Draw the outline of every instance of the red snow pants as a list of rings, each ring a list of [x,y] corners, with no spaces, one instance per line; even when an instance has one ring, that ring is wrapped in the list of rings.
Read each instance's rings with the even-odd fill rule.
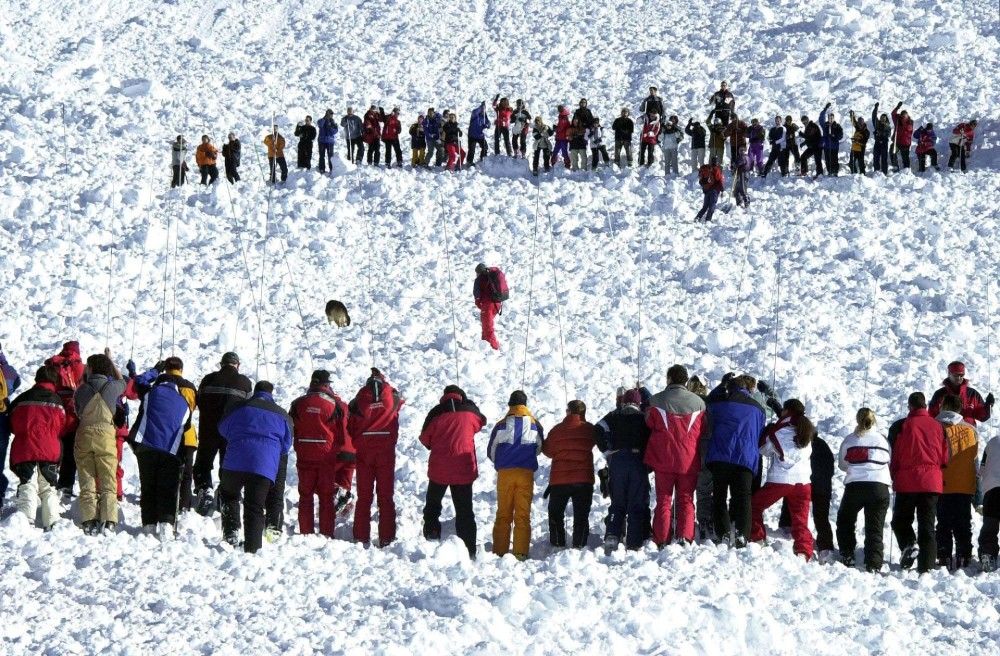
[[[495,333],[494,324],[494,317],[500,312],[502,305],[501,303],[481,300],[477,302],[477,306],[480,310],[480,314],[482,329],[482,340],[487,341],[493,349],[498,350],[499,346]]]
[[[751,501],[752,523],[750,541],[761,541],[766,537],[763,521],[763,512],[781,499],[786,499],[791,517],[791,529],[794,553],[806,556],[807,560],[811,560],[814,552],[814,539],[808,525],[811,497],[811,484],[781,484],[768,482],[753,495]]]
[[[371,530],[371,507],[376,494],[378,506],[378,535],[380,544],[387,544],[396,538],[396,511],[394,501],[394,489],[396,446],[392,440],[375,437],[356,438],[354,444],[356,449],[357,495],[353,527],[353,538],[360,542],[369,542]]]
[[[655,476],[655,486],[656,506],[652,522],[653,538],[657,545],[662,545],[670,542],[672,538],[671,519],[673,496],[676,488],[677,517],[676,515],[677,538],[693,542],[695,521],[694,495],[697,484],[698,474],[675,474],[656,471]]]
[[[334,496],[335,488],[334,466],[332,462],[320,463],[301,463],[297,464],[299,501],[298,512],[299,529],[300,534],[311,534],[315,533],[314,524],[314,494],[319,496],[319,527],[320,533],[329,537],[333,537],[335,518]]]

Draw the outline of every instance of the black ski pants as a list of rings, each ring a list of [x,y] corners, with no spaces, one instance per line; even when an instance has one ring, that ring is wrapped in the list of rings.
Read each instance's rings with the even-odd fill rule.
[[[550,162],[551,152],[550,150],[536,149],[533,158],[533,171],[537,176],[538,170],[540,153],[544,160],[544,169],[546,172],[550,171]]]
[[[839,175],[839,147],[835,148],[830,148],[824,149],[824,157],[828,175],[835,176]]]
[[[240,529],[240,506],[241,494],[243,498],[242,510],[244,535],[244,552],[254,553],[262,547],[265,524],[264,504],[272,487],[272,482],[265,477],[255,473],[230,471],[223,469],[220,473],[220,487],[219,496],[223,534],[228,539],[237,537]]]
[[[865,175],[866,171],[865,159],[865,155],[864,151],[856,151],[852,150],[850,154],[849,164],[849,168],[852,174],[858,174]]]
[[[326,172],[328,166],[332,173],[332,162],[334,147],[334,143],[325,143],[321,141],[318,145],[318,167],[320,172]]]
[[[74,452],[75,432],[61,436],[61,457],[59,465],[59,475],[56,487],[61,490],[72,490],[75,483],[77,470]]]
[[[884,556],[884,524],[890,501],[890,493],[887,484],[874,482],[853,482],[846,485],[844,493],[837,516],[837,540],[842,558],[853,557],[856,547],[856,537],[855,530],[858,513],[864,511],[864,560],[867,570],[876,571],[882,567]]]
[[[889,160],[888,155],[888,142],[883,143],[876,141],[873,148],[873,162],[872,167],[874,172],[881,172],[886,175],[888,174],[888,164]]]
[[[140,502],[141,522],[143,526],[151,526],[160,523],[175,523],[178,509],[178,499],[182,466],[182,460],[169,452],[139,446],[135,450],[138,463],[140,482]]]
[[[1000,533],[1000,488],[994,488],[987,491],[983,498],[982,512],[983,516],[982,527],[978,539],[980,556],[985,555],[990,555],[996,558],[1000,552],[1000,541],[998,537]]]
[[[714,462],[707,465],[713,476],[713,516],[717,540],[726,540],[735,527],[735,545],[744,547],[750,534],[751,524],[751,489],[754,475],[751,470],[741,466],[720,462]]]
[[[919,573],[927,572],[935,566],[937,554],[935,531],[935,522],[938,493],[897,493],[891,522],[891,526],[902,552],[916,544],[919,550],[917,564]],[[917,522],[917,534],[913,529],[913,522],[915,513]]]
[[[938,559],[948,559],[952,556],[967,559],[972,556],[972,508],[973,494],[941,494],[937,501],[937,525],[936,529],[937,555]]]
[[[808,172],[808,163],[811,157],[814,161],[816,170],[815,175],[823,175],[823,166],[822,161],[823,151],[821,147],[817,147],[809,146],[802,154],[800,160],[800,173],[805,176]]]
[[[172,168],[172,175],[171,188],[186,184],[187,165],[174,165]]]
[[[647,143],[643,140],[640,144],[638,163],[641,167],[644,165],[648,167],[652,165],[655,161],[655,144]]]
[[[602,145],[591,149],[591,169],[596,170],[599,160],[599,156],[603,159],[603,163],[606,165],[610,164],[610,159],[606,147]]]
[[[283,526],[288,453],[281,456],[276,477],[266,496],[265,504],[266,518],[266,528],[283,531]]]
[[[527,155],[526,154],[526,133],[522,132],[513,134],[513,146],[515,153],[519,153],[523,156]]]
[[[395,153],[397,163],[401,168],[402,164],[402,154],[400,144],[398,138],[394,139],[387,139],[383,140],[385,148],[385,163],[387,167],[392,167],[392,154]]]
[[[956,161],[960,160],[960,167],[962,172],[966,172],[966,162],[967,156],[966,149],[962,146],[955,144],[949,144],[950,148],[950,155],[948,164],[949,168],[953,168]]]
[[[475,160],[475,150],[477,145],[481,148],[480,160],[486,157],[488,153],[488,146],[485,138],[481,138],[475,139],[469,136],[468,141],[468,148],[466,161],[471,166]]]
[[[360,163],[363,161],[364,151],[364,143],[360,136],[352,139],[346,139],[348,160],[354,163]]]
[[[788,159],[787,150],[781,149],[779,146],[775,145],[771,147],[768,158],[765,164],[762,174],[763,178],[767,176],[775,162],[778,163],[782,176],[788,175]]]
[[[232,158],[224,160],[226,178],[232,184],[241,180],[238,170],[238,166]]]
[[[212,475],[215,464],[215,459],[218,454],[220,463],[224,459],[226,444],[225,440],[216,431],[204,430],[200,436],[193,467],[193,480],[195,489],[200,490],[206,488],[210,489],[214,487]]]
[[[213,165],[201,165],[199,168],[201,176],[201,181],[199,182],[203,185],[210,184],[216,184],[219,174],[217,165],[211,164]]]
[[[477,528],[473,511],[472,496],[472,484],[448,485],[429,481],[423,511],[423,533],[425,538],[436,540],[441,538],[440,516],[442,511],[442,502],[446,491],[450,488],[451,496],[455,511],[455,524],[456,534],[465,544],[471,557],[475,558],[476,550]]]
[[[276,168],[281,170],[281,181],[284,182],[287,180],[288,170],[286,159],[283,157],[272,158],[268,157],[270,172],[270,180],[272,184],[276,182]]]
[[[511,156],[510,131],[508,126],[497,126],[494,132],[494,151],[499,154],[500,150],[500,141],[502,136],[507,156]]]
[[[550,485],[548,489],[548,515],[550,539],[550,545],[557,547],[566,547],[565,513],[568,503],[572,500],[573,508],[572,548],[581,548],[586,547],[590,533],[589,515],[591,508],[594,488],[593,484],[585,483],[576,484]]]
[[[370,144],[369,143],[365,161],[370,165],[378,165],[381,160],[381,156],[380,141],[377,139]],[[360,155],[359,160],[360,162]]]
[[[180,511],[191,510],[193,498],[193,465],[197,447],[182,445],[179,452],[182,462],[179,489],[178,506]]]

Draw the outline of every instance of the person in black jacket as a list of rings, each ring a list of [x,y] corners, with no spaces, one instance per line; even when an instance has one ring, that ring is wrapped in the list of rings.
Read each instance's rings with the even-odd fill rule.
[[[613,160],[615,164],[620,167],[621,163],[620,155],[622,150],[625,150],[626,160],[626,165],[632,167],[632,141],[634,130],[634,121],[630,118],[628,108],[623,108],[620,115],[612,124],[612,128],[614,135],[614,155]],[[655,91],[655,87],[651,89]]]
[[[199,441],[193,467],[193,475],[197,500],[196,511],[200,514],[207,516],[211,515],[215,505],[212,473],[215,466],[215,459],[218,454],[220,463],[224,459],[226,444],[218,430],[218,423],[227,411],[237,403],[250,397],[252,390],[252,383],[246,376],[239,373],[240,359],[235,352],[227,352],[222,357],[219,371],[213,372],[205,376],[200,383],[197,394],[197,404],[199,411]]]
[[[812,513],[816,532],[815,551],[831,551],[835,549],[832,527],[830,521],[830,508],[832,497],[832,482],[835,470],[835,458],[828,444],[816,434],[812,440],[811,467],[811,491]],[[791,528],[791,516],[786,501],[782,505],[778,528]]]
[[[709,121],[713,115],[719,118],[725,127],[735,115],[735,99],[732,93],[728,89],[728,81],[722,81],[719,89],[711,96],[710,102],[713,106]]]
[[[822,160],[823,155],[822,138],[822,131],[818,124],[810,120],[807,116],[803,115],[802,120],[805,127],[803,131],[803,138],[806,149],[802,154],[800,160],[800,174],[805,176],[808,172],[808,162],[811,156],[814,159],[816,171],[814,177],[824,174]]]
[[[626,549],[638,551],[648,534],[650,488],[648,474],[643,459],[650,432],[641,409],[642,395],[639,389],[630,389],[623,394],[621,407],[608,414],[596,425],[597,433],[596,441],[608,464],[611,502],[607,519],[604,546],[607,553],[616,550],[624,534]]]
[[[685,133],[691,137],[691,161],[692,171],[697,174],[701,166],[705,165],[706,141],[706,131],[699,121],[690,117],[685,129]]]
[[[585,130],[589,128],[593,125],[594,117],[591,111],[588,107],[588,102],[586,98],[582,98],[579,102],[579,105],[572,116],[572,120],[580,120],[580,126]]]
[[[657,87],[651,86],[649,89],[649,94],[643,101],[640,106],[640,114],[656,113],[659,117],[664,115],[664,107],[661,99],[657,93]]]
[[[892,131],[892,125],[888,116],[884,112],[879,118],[878,113],[879,103],[875,103],[871,116],[872,127],[871,134],[873,141],[873,163],[872,167],[875,172],[879,171],[886,175],[888,174],[889,152],[889,143]]]
[[[774,124],[768,131],[767,137],[770,145],[770,152],[762,173],[762,177],[765,178],[776,160],[778,162],[780,171],[783,177],[788,175],[788,156],[786,146],[786,130],[783,124],[781,116],[775,116]]]
[[[224,159],[224,163],[226,178],[232,184],[241,180],[238,171],[240,165],[241,149],[241,143],[232,132],[228,134],[228,141],[222,147],[222,155]]]
[[[297,153],[297,166],[301,169],[311,169],[311,162],[313,147],[313,143],[317,135],[317,131],[315,127],[312,123],[312,117],[307,115],[304,122],[298,123],[293,134],[299,138]]]

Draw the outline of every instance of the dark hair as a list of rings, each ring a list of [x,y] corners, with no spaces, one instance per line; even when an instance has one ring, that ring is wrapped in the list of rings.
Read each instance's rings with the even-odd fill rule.
[[[962,400],[958,395],[948,394],[944,396],[941,405],[941,411],[948,411],[957,413],[961,413],[962,409]]]
[[[274,390],[273,384],[265,380],[261,380],[256,383],[253,391],[255,394],[261,392],[271,394]]]
[[[688,381],[686,385],[687,389],[693,393],[700,396],[705,396],[708,394],[708,390],[705,384],[701,380],[699,376],[693,376]]]
[[[58,383],[58,373],[55,368],[46,365],[39,368],[36,372],[34,379],[36,383]]]
[[[103,375],[110,378],[115,376],[115,369],[113,364],[107,356],[103,354],[93,354],[87,358],[86,364],[91,374]]]
[[[794,442],[797,448],[803,448],[809,445],[812,441],[816,433],[815,427],[812,423],[805,415],[805,409],[804,405],[800,400],[792,398],[785,401],[782,407],[783,411],[787,412],[795,428],[795,435]]]
[[[464,400],[467,398],[465,393],[458,385],[450,384],[444,388],[444,395],[453,394],[457,394]]]
[[[667,369],[667,376],[668,384],[677,384],[682,385],[688,382],[689,376],[687,370],[683,365],[676,364]]]
[[[922,409],[926,408],[926,396],[921,392],[912,392],[908,398],[908,405],[910,409]]]
[[[572,400],[567,405],[567,413],[577,415],[583,419],[585,418],[586,410],[586,404],[580,400]]]
[[[183,362],[180,357],[174,356],[169,356],[164,362],[164,366],[166,370],[174,370],[183,371]]]

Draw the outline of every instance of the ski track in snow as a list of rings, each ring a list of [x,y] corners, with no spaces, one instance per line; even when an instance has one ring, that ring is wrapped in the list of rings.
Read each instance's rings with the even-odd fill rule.
[[[0,237],[9,280],[0,299],[0,341],[24,379],[66,339],[79,338],[86,354],[105,346],[109,261],[113,263],[110,345],[121,365],[133,346],[140,367],[158,359],[162,332],[196,383],[227,349],[239,351],[249,376],[274,380],[281,404],[300,393],[312,368],[328,367],[342,396],[354,394],[373,360],[406,395],[397,463],[398,542],[383,552],[351,544],[349,522],[338,522],[338,541],[295,536],[250,558],[221,546],[215,521],[185,516],[178,541],[165,545],[138,534],[136,497],[122,507],[127,527],[113,538],[91,540],[69,525],[43,535],[17,515],[0,523],[0,637],[6,653],[609,653],[879,652],[990,653],[997,649],[998,578],[900,573],[880,577],[793,558],[786,538],[739,552],[708,546],[626,554],[553,552],[547,543],[543,461],[533,508],[532,562],[483,556],[470,564],[455,537],[433,545],[419,538],[427,454],[415,439],[424,416],[456,373],[450,312],[457,313],[459,381],[492,420],[500,417],[510,390],[523,386],[546,428],[559,421],[566,397],[586,400],[593,421],[613,407],[613,389],[640,376],[655,391],[674,361],[715,382],[732,368],[775,379],[781,397],[799,396],[835,451],[863,400],[877,411],[882,429],[902,413],[910,390],[934,391],[950,359],[966,360],[973,386],[989,391],[996,348],[986,337],[996,324],[997,136],[997,17],[990,3],[867,0],[627,5],[486,0],[444,7],[422,2],[148,2],[45,3],[29,0],[0,15],[0,38],[7,65],[0,69]],[[586,97],[607,126],[625,103],[635,110],[650,83],[658,85],[669,113],[705,118],[708,97],[723,77],[731,82],[740,115],[816,114],[829,99],[840,116],[903,100],[917,122],[934,120],[941,152],[955,122],[980,118],[971,173],[751,181],[752,204],[704,226],[690,222],[702,199],[692,176],[666,180],[657,170],[555,175],[534,182],[523,163],[494,159],[461,173],[355,168],[338,157],[333,177],[294,171],[294,122],[331,108],[401,105],[405,128],[426,107],[457,107],[464,128],[471,107],[500,91],[553,118],[555,105]],[[167,191],[169,140],[183,132],[193,148],[202,132],[219,141],[233,129],[244,142],[241,186]],[[504,265],[514,294],[499,321],[500,354],[482,344],[469,288],[478,260]],[[273,191],[269,219],[260,140],[274,115],[289,142],[290,181]],[[495,482],[483,435],[474,501],[482,549],[490,547]],[[330,297],[346,301],[355,325],[341,332],[327,326],[321,308]],[[168,229],[177,233],[176,320],[168,275]],[[286,523],[292,532],[297,498],[294,468],[289,472]],[[598,544],[606,502],[598,500],[591,515],[593,545]],[[532,260],[534,275],[527,367],[522,381]],[[262,262],[264,351],[256,363]],[[777,257],[781,260],[777,358],[774,349]],[[133,457],[126,455],[128,491],[139,487]],[[567,377],[563,382],[557,307],[561,308]],[[868,330],[875,319],[865,392]],[[843,488],[835,478],[833,516]]]

